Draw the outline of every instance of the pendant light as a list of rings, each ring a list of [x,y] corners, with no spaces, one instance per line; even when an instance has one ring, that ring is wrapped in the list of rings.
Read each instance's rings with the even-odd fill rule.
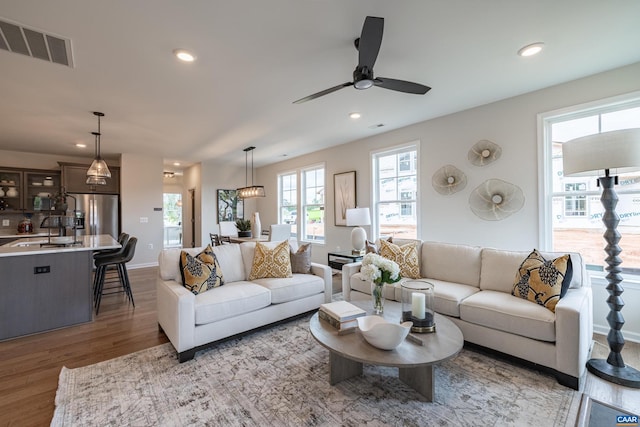
[[[95,137],[95,157],[91,165],[86,174],[87,176],[86,184],[93,185],[106,185],[106,178],[111,178],[111,173],[105,161],[101,158],[100,149],[100,139],[101,135],[100,128],[100,118],[104,116],[104,113],[98,112],[93,112],[94,115],[98,117],[98,132],[91,132]]]
[[[265,197],[265,193],[264,186],[254,185],[253,182],[253,175],[254,171],[253,160],[253,151],[256,147],[252,146],[244,149],[245,155],[245,187],[238,189],[238,197],[242,199],[260,197]],[[251,152],[251,186],[248,185],[248,153]]]

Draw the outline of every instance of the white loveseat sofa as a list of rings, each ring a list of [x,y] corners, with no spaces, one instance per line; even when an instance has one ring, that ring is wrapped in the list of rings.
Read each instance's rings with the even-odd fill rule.
[[[323,265],[311,263],[311,274],[294,274],[289,278],[269,278],[247,281],[252,267],[255,243],[221,245],[213,248],[224,276],[225,285],[195,295],[183,286],[179,263],[181,248],[164,249],[159,256],[159,276],[157,280],[157,312],[159,325],[177,351],[180,362],[192,359],[197,349],[204,347],[212,342],[317,309],[323,303],[331,301],[332,288],[331,269]],[[185,249],[191,256],[199,253],[205,248],[191,248]]]
[[[568,291],[555,307],[555,313],[540,305],[511,295],[516,273],[520,265],[530,252],[517,252],[463,245],[432,242],[418,242],[418,257],[420,265],[420,275],[434,284],[434,310],[452,320],[462,330],[464,341],[530,362],[554,374],[560,383],[571,388],[578,389],[585,372],[585,366],[591,350],[593,329],[592,292],[582,257],[577,253],[570,253],[573,269],[573,275]],[[359,272],[360,262],[343,265],[343,292],[345,300],[370,298],[370,282],[364,281]],[[398,284],[386,285],[385,297],[401,302],[401,290]],[[550,260],[564,254],[541,252],[545,259]],[[394,238],[394,243],[403,244]]]

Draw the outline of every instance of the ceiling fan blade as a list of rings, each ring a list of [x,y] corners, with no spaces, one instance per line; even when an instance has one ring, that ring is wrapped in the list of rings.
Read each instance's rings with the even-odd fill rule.
[[[341,89],[345,87],[352,86],[354,82],[347,82],[333,87],[313,94],[303,98],[297,100],[292,103],[297,104],[306,102],[320,97],[331,93]]]
[[[365,67],[372,70],[377,58],[382,41],[384,24],[384,18],[367,16],[364,23],[358,45],[359,55],[359,61],[358,68]]]
[[[425,95],[431,88],[430,87],[416,83],[401,80],[393,79],[383,77],[379,77],[374,80],[374,85],[387,89],[408,93]]]

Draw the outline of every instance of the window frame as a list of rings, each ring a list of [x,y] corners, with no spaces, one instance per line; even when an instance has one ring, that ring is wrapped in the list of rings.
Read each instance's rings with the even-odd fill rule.
[[[553,209],[554,197],[565,197],[562,201],[564,211],[566,199],[568,197],[584,197],[588,207],[589,197],[600,197],[601,190],[587,189],[583,191],[577,190],[554,191],[553,186],[554,181],[553,172],[553,144],[551,140],[552,125],[557,123],[634,108],[640,107],[640,90],[622,95],[611,97],[543,113],[537,114],[538,140],[538,156],[539,160],[538,171],[539,235],[539,244],[542,249],[551,251],[553,247]],[[624,273],[636,275],[640,273],[640,268],[623,268]],[[601,270],[602,266],[588,264],[587,269],[592,270]],[[621,194],[630,193],[622,190],[617,192]],[[603,250],[603,263],[605,255]],[[596,175],[591,179],[596,180]]]
[[[300,194],[299,195],[300,185],[299,187],[300,178],[297,170],[279,173],[277,176],[278,184],[278,202],[277,200],[278,208],[278,223],[283,225],[286,221],[282,214],[283,208],[291,207],[295,207],[296,211],[295,226],[295,233],[293,230],[290,236],[296,238],[299,234],[299,223],[298,218]],[[284,177],[289,177],[292,176],[295,181],[295,203],[291,204],[283,204],[283,199],[284,191],[282,182]]]
[[[370,152],[371,176],[371,200],[372,220],[371,229],[372,239],[376,239],[380,237],[380,224],[379,217],[381,204],[397,203],[401,208],[409,203],[415,205],[415,215],[416,238],[420,238],[421,234],[420,219],[420,163],[420,141],[416,140],[411,142],[381,149]],[[416,186],[414,199],[407,199],[402,196],[406,193],[398,190],[397,200],[380,200],[380,190],[379,181],[381,181],[379,167],[379,158],[390,155],[397,155],[397,170],[394,179],[414,175],[405,173],[408,172],[401,168],[401,164],[409,162],[415,169]],[[400,158],[400,154],[412,152],[416,151],[415,161]]]
[[[325,163],[321,163],[304,167],[299,170],[300,180],[298,205],[299,203],[297,219],[303,218],[302,220],[298,220],[299,240],[303,242],[310,242],[315,244],[324,245],[326,242],[326,210],[327,176]],[[308,189],[306,175],[308,172],[322,170],[323,174],[322,190],[323,192],[323,203],[318,203],[308,204],[306,201],[306,193]],[[319,207],[323,212],[323,227],[322,240],[310,239],[307,238],[307,222],[306,213],[308,207]],[[320,188],[316,184],[313,188]],[[301,218],[300,213],[304,214]]]

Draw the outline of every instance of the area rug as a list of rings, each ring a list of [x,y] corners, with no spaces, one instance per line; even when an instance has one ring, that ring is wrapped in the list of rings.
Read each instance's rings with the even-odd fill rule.
[[[213,425],[236,426],[493,426],[564,426],[575,424],[581,393],[559,385],[553,377],[465,349],[456,358],[436,366],[434,402],[425,402],[421,396],[398,379],[397,369],[365,365],[364,374],[333,386],[329,384],[328,351],[319,345],[310,334],[307,317],[228,341],[197,353],[194,360],[179,365],[170,343],[86,367],[61,370],[52,426],[124,425],[139,426],[200,426]]]

